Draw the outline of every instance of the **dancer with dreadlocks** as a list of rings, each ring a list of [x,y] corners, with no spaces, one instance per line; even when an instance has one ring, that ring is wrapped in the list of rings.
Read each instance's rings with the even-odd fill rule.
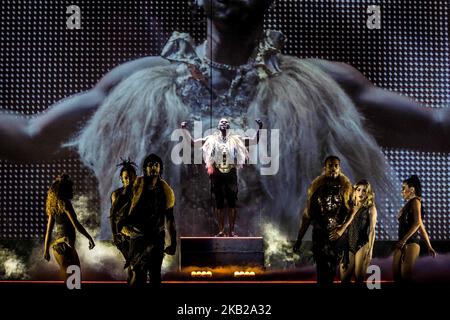
[[[48,191],[46,203],[46,212],[48,216],[48,222],[45,236],[44,253],[44,260],[50,261],[50,256],[49,249],[53,230],[55,227],[54,239],[51,244],[54,257],[60,267],[60,271],[63,278],[67,279],[67,268],[72,265],[80,266],[80,261],[77,252],[75,248],[76,230],[86,237],[89,241],[89,249],[93,249],[95,244],[92,238],[82,225],[78,221],[76,214],[70,200],[73,198],[73,183],[67,174],[63,174],[55,179]]]
[[[121,167],[120,172],[120,178],[123,186],[112,192],[111,197],[111,201],[110,218],[113,241],[116,246],[122,253],[126,261],[125,267],[129,267],[129,260],[128,256],[129,250],[129,238],[121,232],[122,227],[126,222],[131,203],[132,195],[132,187],[136,178],[136,169],[137,165],[129,159],[125,160],[121,159],[123,161],[117,167]],[[128,268],[128,280],[130,280],[130,268]]]
[[[166,159],[170,159],[171,149],[169,142],[172,131],[183,120],[203,120],[204,126],[225,116],[232,120],[235,128],[247,130],[249,119],[261,116],[267,128],[280,130],[279,171],[276,175],[256,175],[251,167],[243,173],[252,189],[239,194],[248,200],[245,210],[248,214],[260,210],[261,216],[268,219],[293,238],[297,208],[303,206],[308,182],[320,173],[322,158],[331,153],[338,155],[343,161],[345,171],[352,180],[365,176],[380,195],[392,191],[388,165],[380,147],[403,148],[427,151],[449,152],[450,108],[425,108],[402,96],[376,87],[358,71],[348,64],[314,59],[301,59],[281,53],[286,38],[280,32],[264,30],[265,23],[264,16],[275,0],[245,0],[240,1],[198,0],[197,5],[205,9],[206,17],[206,40],[196,44],[191,36],[185,33],[175,32],[158,57],[145,57],[122,64],[107,74],[91,89],[60,101],[46,111],[24,119],[8,113],[0,114],[0,159],[36,161],[61,157],[70,145],[77,150],[83,162],[92,169],[98,179],[102,210],[102,235],[107,236],[110,232],[107,209],[110,205],[109,195],[116,187],[114,169],[109,162],[120,154],[126,154],[140,162],[150,152],[156,152]],[[181,192],[181,181],[200,181],[192,172],[185,173],[177,166],[167,162],[166,171],[180,198],[184,215],[200,216],[210,210],[208,205],[199,206],[197,197],[189,198]],[[297,27],[293,35],[301,37],[302,29]],[[410,130],[419,126],[423,130]]]

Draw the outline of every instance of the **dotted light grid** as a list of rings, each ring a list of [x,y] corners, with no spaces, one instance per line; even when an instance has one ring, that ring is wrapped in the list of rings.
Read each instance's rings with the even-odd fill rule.
[[[117,64],[143,56],[158,54],[170,34],[174,30],[190,32],[198,42],[205,38],[205,28],[200,16],[191,16],[187,1],[170,0],[164,1],[98,1],[76,0],[82,11],[82,30],[65,30],[65,8],[74,1],[2,1],[0,5],[2,14],[0,40],[0,107],[11,112],[30,115],[45,110],[48,106],[64,97],[91,87],[109,70]],[[366,8],[374,2],[365,0],[343,1],[322,0],[318,1],[282,1],[276,2],[266,21],[266,27],[284,31],[288,38],[285,53],[302,57],[314,57],[350,63],[376,84],[412,97],[430,107],[439,106],[448,103],[449,82],[448,5],[445,0],[423,4],[419,1],[382,1],[382,30],[369,30],[366,26]],[[43,172],[40,166],[22,166],[0,162],[0,220],[0,237],[27,238],[42,236],[45,226],[42,211],[46,191],[53,176],[63,171],[70,172],[80,192],[95,192],[95,181],[76,159],[66,162],[47,164],[52,172]],[[449,239],[449,192],[444,184],[442,194],[424,195],[440,215],[425,212],[430,235],[435,240]],[[401,178],[413,172],[416,167],[409,165],[417,162],[423,153],[398,153],[399,163],[395,164],[394,151],[385,151],[386,155]],[[379,239],[388,240],[395,236],[396,224],[394,217],[398,208],[383,202],[378,210],[386,212],[380,220],[384,227],[378,234]],[[448,158],[432,154],[435,172],[448,172]],[[425,169],[419,175],[433,189],[432,171]],[[18,185],[34,186],[34,193],[18,189]],[[28,219],[34,219],[33,231]],[[38,177],[49,174],[46,181]]]

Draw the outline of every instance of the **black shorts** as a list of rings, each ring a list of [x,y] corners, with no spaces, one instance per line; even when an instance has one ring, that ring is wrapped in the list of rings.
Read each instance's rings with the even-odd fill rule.
[[[236,208],[236,203],[238,190],[237,183],[237,172],[234,167],[230,172],[226,173],[222,173],[216,168],[212,176],[212,188],[215,198],[216,208],[220,209],[224,208],[225,203],[224,202],[226,198],[228,208]]]

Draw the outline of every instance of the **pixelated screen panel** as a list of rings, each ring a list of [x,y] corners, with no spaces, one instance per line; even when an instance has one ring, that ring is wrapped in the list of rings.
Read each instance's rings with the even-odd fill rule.
[[[68,1],[43,1],[15,0],[0,2],[0,39],[0,106],[4,111],[19,116],[33,116],[62,98],[90,88],[109,70],[120,63],[144,56],[158,54],[173,30],[190,32],[197,41],[204,39],[206,31],[200,14],[192,14],[187,0],[97,1],[78,0]],[[449,1],[392,0],[378,1],[382,11],[381,30],[369,30],[366,25],[368,7],[374,1],[358,0],[351,1],[315,0],[278,0],[267,17],[266,28],[282,30],[289,38],[284,53],[302,57],[314,57],[345,62],[354,66],[377,85],[409,96],[429,107],[449,107],[450,66],[448,29]],[[0,160],[0,238],[26,239],[42,237],[45,227],[44,204],[46,191],[53,177],[63,171],[71,174],[78,192],[95,196],[95,180],[76,158],[63,161],[30,165],[19,165]],[[385,153],[401,180],[413,173],[419,174],[423,181],[425,210],[423,216],[433,240],[449,240],[450,187],[449,155],[385,149]],[[380,221],[383,226],[376,236],[380,240],[394,240],[396,233],[396,212],[389,204],[379,203],[379,210],[384,212]],[[66,30],[66,7],[76,4],[81,8],[81,30]]]

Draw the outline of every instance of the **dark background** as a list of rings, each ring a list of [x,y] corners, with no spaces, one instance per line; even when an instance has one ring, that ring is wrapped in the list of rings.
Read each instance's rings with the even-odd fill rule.
[[[18,116],[33,116],[62,98],[90,88],[109,70],[120,63],[144,56],[158,54],[173,30],[189,32],[200,42],[206,34],[201,15],[192,15],[187,0],[96,1],[80,0],[65,1],[47,0],[38,1],[24,0],[10,0],[0,2],[0,109]],[[449,107],[450,94],[449,1],[393,0],[376,1],[324,0],[278,0],[277,4],[272,8],[266,21],[266,27],[283,31],[289,37],[284,53],[301,57],[313,57],[346,62],[357,68],[378,86],[409,96],[429,107]],[[77,159],[73,159],[24,166],[0,160],[0,239],[32,239],[44,237],[46,219],[44,208],[46,190],[56,175],[67,171],[74,179],[76,192],[96,199],[96,181]],[[450,216],[450,155],[446,154],[387,149],[385,153],[401,180],[412,174],[418,174],[423,181],[424,219],[432,240],[448,240]],[[378,203],[380,227],[377,236],[377,240],[394,240],[396,236],[396,210],[388,210],[386,203]],[[81,6],[82,30],[66,30],[66,7],[73,4]],[[370,30],[366,27],[367,7],[373,4],[382,5],[382,30]]]

